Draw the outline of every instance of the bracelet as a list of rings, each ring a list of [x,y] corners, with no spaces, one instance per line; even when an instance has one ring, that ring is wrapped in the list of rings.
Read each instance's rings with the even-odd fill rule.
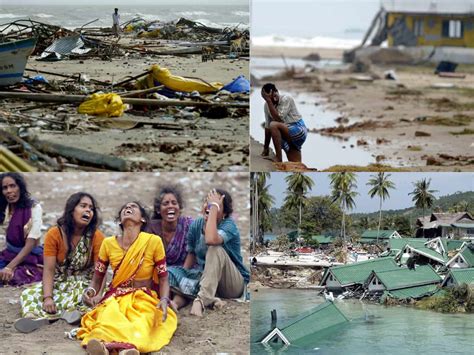
[[[167,306],[170,302],[170,299],[167,297],[163,297],[160,299],[160,303],[162,301],[166,301]]]
[[[49,298],[50,298],[54,301],[53,297],[51,296],[43,296],[43,301],[44,303],[46,299]]]
[[[88,287],[84,290],[83,294],[88,294],[89,291],[93,291],[93,295],[88,297],[95,297],[97,295],[97,291],[92,287]]]
[[[218,210],[218,213],[220,211],[220,207],[218,203],[216,202],[211,202],[208,204],[216,206]]]

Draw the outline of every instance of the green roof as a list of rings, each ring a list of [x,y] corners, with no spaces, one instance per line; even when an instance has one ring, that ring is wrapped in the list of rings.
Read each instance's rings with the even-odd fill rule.
[[[393,258],[385,257],[349,264],[328,268],[322,280],[323,281],[327,273],[332,272],[332,273],[342,286],[346,286],[359,283],[362,284],[367,280],[372,271],[380,271],[396,269],[399,268]]]
[[[426,285],[401,289],[398,290],[386,291],[385,294],[394,298],[399,299],[406,299],[415,298],[413,299],[421,298],[425,296],[430,296],[439,291],[440,290],[436,284],[430,284]]]
[[[447,252],[455,250],[460,249],[463,243],[465,243],[465,241],[460,240],[456,240],[444,238],[440,238],[444,248]]]
[[[452,277],[455,282],[459,285],[463,283],[472,284],[474,284],[474,268],[465,268],[463,269],[451,269],[450,272],[447,277]]]
[[[389,239],[390,236],[395,232],[397,231],[393,230],[380,230],[379,234],[377,230],[366,230],[366,232],[365,230],[361,236],[361,239],[377,239],[377,234],[379,235],[378,238],[381,239]]]
[[[448,259],[447,255],[443,255],[425,246],[418,246],[416,247],[410,244],[407,244],[419,254],[424,255],[424,256],[437,261],[443,264],[447,263]]]
[[[461,228],[465,228],[467,229],[474,228],[474,223],[456,223],[452,224],[454,227]]]
[[[418,246],[423,247],[424,245],[429,239],[423,238],[393,238],[389,240],[389,245],[392,250],[402,250],[405,245],[408,244],[413,245],[411,246],[416,247]]]
[[[460,251],[460,253],[464,258],[470,267],[474,267],[474,250],[470,249],[468,244]]]
[[[418,266],[413,270],[406,268],[400,268],[393,270],[381,271],[379,272],[375,271],[376,276],[389,291],[405,288],[410,288],[423,285],[439,283],[443,280],[441,278],[430,265],[424,265],[422,266]]]
[[[281,331],[290,342],[292,345],[303,346],[314,344],[314,335],[317,333],[340,324],[348,322],[348,320],[340,310],[336,306],[333,302],[327,301],[326,302],[310,310],[285,327],[281,328]]]
[[[311,239],[314,240],[318,241],[319,244],[328,244],[333,243],[335,238],[331,236],[321,235],[314,235],[316,236],[311,236]]]

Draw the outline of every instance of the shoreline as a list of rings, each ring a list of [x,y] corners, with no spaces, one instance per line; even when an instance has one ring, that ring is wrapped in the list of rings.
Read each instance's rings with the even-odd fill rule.
[[[355,137],[362,147],[370,152],[384,171],[472,171],[474,167],[474,159],[472,137],[474,130],[474,107],[469,97],[474,90],[474,66],[460,65],[459,72],[466,75],[465,79],[446,79],[435,76],[433,66],[384,65],[370,64],[368,70],[362,73],[355,73],[349,70],[323,68],[304,73],[298,72],[294,77],[274,79],[275,83],[301,93],[311,93],[326,99],[325,108],[340,112],[341,120],[351,121],[351,124],[334,122],[333,126],[318,130],[318,134],[324,134],[345,138]],[[393,68],[397,77],[397,81],[384,79],[384,72]],[[277,56],[287,48],[273,48],[265,52],[259,53]],[[454,88],[434,88],[439,83],[452,83]],[[325,170],[344,169],[343,165]],[[292,54],[303,54],[300,50]],[[365,77],[371,77],[370,81],[365,81]]]
[[[250,49],[251,53],[251,56],[262,57],[279,57],[282,55],[289,58],[298,58],[300,59],[310,54],[314,53],[318,53],[323,60],[333,59],[342,60],[343,53],[346,49],[333,48],[301,47],[288,47],[266,46],[258,46],[252,45]]]

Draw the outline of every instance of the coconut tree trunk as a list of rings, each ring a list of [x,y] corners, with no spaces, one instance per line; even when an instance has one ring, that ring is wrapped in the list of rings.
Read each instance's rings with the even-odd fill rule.
[[[381,216],[382,202],[382,198],[380,197],[379,214],[378,230],[377,233],[376,244],[378,244],[379,240],[380,229],[381,225]]]

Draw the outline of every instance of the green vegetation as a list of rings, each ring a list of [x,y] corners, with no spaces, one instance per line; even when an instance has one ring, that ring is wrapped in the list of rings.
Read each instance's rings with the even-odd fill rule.
[[[395,168],[388,165],[380,164],[370,164],[366,166],[344,165],[334,165],[323,171],[332,172],[380,172],[384,171],[397,172],[404,172],[410,170],[403,168]]]
[[[474,313],[474,287],[464,283],[457,287],[449,288],[441,293],[421,300],[416,302],[415,306],[420,309],[431,310],[446,313],[457,313],[461,312]]]
[[[407,149],[407,150],[412,151],[422,151],[422,147],[420,146],[409,146]]]
[[[431,117],[421,123],[428,125],[438,125],[454,127],[463,126],[469,125],[474,119],[474,116],[470,116],[462,114],[458,114],[451,117],[445,117],[435,116]]]

